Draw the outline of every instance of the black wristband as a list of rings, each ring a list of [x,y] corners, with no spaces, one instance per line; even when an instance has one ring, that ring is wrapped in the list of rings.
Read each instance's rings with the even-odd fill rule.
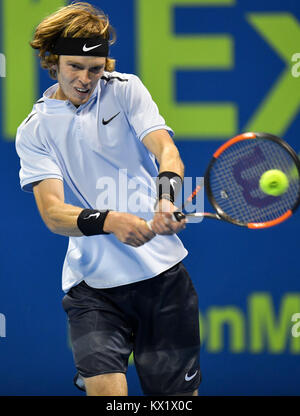
[[[89,209],[83,209],[79,215],[77,219],[77,225],[79,229],[85,236],[89,236],[103,234],[110,234],[103,231],[104,222],[109,211],[109,210],[102,211]]]
[[[157,195],[157,199],[158,201],[164,198],[170,200],[173,204],[182,186],[182,181],[181,177],[177,174],[173,172],[167,171],[165,171],[160,173],[157,177],[156,181]]]

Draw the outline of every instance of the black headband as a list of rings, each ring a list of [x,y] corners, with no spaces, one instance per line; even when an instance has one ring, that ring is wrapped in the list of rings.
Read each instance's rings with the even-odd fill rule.
[[[107,57],[109,52],[109,45],[108,40],[101,38],[103,37],[83,38],[76,38],[60,37],[56,42],[52,50],[53,54],[61,55],[82,56],[88,56]]]

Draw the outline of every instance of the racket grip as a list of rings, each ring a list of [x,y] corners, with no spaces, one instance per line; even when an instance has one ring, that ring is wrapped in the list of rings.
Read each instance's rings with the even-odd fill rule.
[[[178,222],[185,218],[186,217],[183,213],[179,211],[175,211],[174,213],[173,211],[173,215]]]

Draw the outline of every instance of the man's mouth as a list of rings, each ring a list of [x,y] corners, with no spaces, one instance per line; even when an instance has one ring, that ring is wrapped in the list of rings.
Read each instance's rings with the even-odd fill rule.
[[[86,95],[90,90],[88,89],[75,87],[75,89],[78,93],[82,95]]]

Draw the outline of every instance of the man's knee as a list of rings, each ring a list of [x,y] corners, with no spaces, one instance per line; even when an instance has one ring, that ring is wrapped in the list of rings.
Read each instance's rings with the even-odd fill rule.
[[[167,395],[170,396],[198,396],[198,390],[197,390],[190,392],[186,393],[182,393]]]
[[[85,389],[88,396],[127,396],[128,394],[127,382],[125,374],[121,373],[109,373],[86,378],[84,378]]]

